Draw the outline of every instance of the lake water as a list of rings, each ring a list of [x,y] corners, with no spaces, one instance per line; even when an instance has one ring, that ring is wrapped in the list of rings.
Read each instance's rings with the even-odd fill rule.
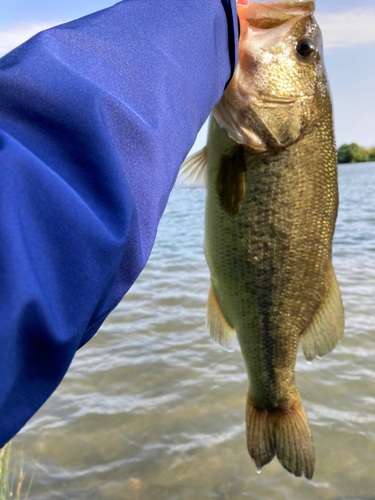
[[[28,478],[36,466],[36,473],[29,498],[36,500],[81,499],[100,500],[198,500],[205,499],[238,500],[246,498],[260,500],[325,500],[375,499],[375,164],[339,165],[340,207],[334,244],[334,265],[342,293],[346,314],[345,336],[333,353],[309,365],[299,353],[296,370],[297,384],[310,421],[316,455],[316,469],[313,481],[293,477],[275,460],[258,474],[247,453],[245,439],[245,404],[247,381],[240,350],[228,353],[214,343],[205,329],[205,308],[209,277],[203,253],[203,235],[204,191],[174,190],[161,223],[154,250],[147,266],[134,286],[91,341],[79,351],[68,373],[57,391],[14,440],[13,449],[16,454],[23,448]]]

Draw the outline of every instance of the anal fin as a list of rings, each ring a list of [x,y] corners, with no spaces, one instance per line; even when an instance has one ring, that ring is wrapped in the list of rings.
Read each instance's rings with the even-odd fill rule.
[[[228,351],[233,351],[235,348],[235,330],[229,324],[222,312],[214,291],[212,285],[211,285],[208,297],[206,323],[211,335],[213,339]]]
[[[328,292],[325,299],[316,313],[311,323],[301,335],[301,341],[304,354],[307,360],[310,361],[317,357],[319,358],[332,351],[340,340],[343,334],[344,328],[344,311],[340,292],[334,271],[331,265],[330,271]]]

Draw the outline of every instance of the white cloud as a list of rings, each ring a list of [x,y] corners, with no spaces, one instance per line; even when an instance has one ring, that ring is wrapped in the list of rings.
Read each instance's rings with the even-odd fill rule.
[[[375,44],[375,9],[357,8],[345,12],[337,13],[325,13],[317,15],[317,20],[323,33],[324,45],[325,48],[342,47],[348,47],[363,44]]]
[[[342,47],[348,47],[363,44],[375,44],[375,9],[357,8],[345,12],[337,13],[322,13],[317,16],[318,22],[323,32],[325,48]],[[0,32],[0,57],[24,42],[37,33],[43,30],[54,26],[59,23],[37,23],[23,23],[16,27],[6,30]]]
[[[2,31],[0,31],[0,57],[24,42],[30,38],[34,35],[41,31],[49,28],[56,25],[58,23],[23,23],[16,27]]]

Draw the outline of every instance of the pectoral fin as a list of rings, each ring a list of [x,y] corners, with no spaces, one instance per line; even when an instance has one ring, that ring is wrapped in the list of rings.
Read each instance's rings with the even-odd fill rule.
[[[301,336],[301,341],[304,354],[306,359],[310,361],[317,357],[319,358],[332,351],[340,340],[344,330],[344,312],[340,292],[332,265],[330,273],[330,285],[325,299],[316,313],[311,323]]]
[[[222,312],[214,291],[211,285],[208,297],[206,323],[213,339],[228,351],[233,351],[235,347],[235,331],[228,323]]]
[[[221,161],[216,180],[216,190],[222,207],[229,215],[233,216],[237,214],[240,210],[246,187],[245,177],[246,167],[245,162],[244,149],[241,145],[237,145],[236,150],[229,155],[225,155],[221,157]]]

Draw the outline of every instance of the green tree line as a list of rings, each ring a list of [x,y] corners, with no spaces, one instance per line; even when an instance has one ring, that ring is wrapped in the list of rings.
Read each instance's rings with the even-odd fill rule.
[[[375,148],[369,149],[363,148],[355,143],[350,144],[344,144],[338,148],[338,163],[353,163],[362,162],[375,161]]]

